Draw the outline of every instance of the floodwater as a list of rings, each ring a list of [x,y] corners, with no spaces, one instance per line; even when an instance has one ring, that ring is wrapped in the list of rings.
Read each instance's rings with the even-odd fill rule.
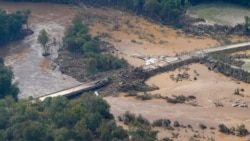
[[[43,49],[37,42],[37,37],[40,30],[45,29],[49,34],[51,38],[56,38],[57,41],[60,42],[64,32],[66,26],[70,24],[73,16],[75,15],[76,11],[71,7],[63,5],[56,5],[48,3],[23,3],[0,2],[0,9],[6,10],[8,12],[14,12],[18,10],[22,10],[31,9],[31,15],[29,21],[29,25],[34,32],[34,34],[29,36],[22,40],[13,42],[5,46],[0,48],[0,56],[4,58],[7,65],[12,67],[15,77],[15,81],[19,82],[19,87],[21,91],[18,98],[22,99],[26,98],[30,96],[34,97],[38,97],[44,95],[63,89],[79,84],[80,83],[70,77],[60,73],[57,68],[52,67],[52,59],[55,59],[57,56],[57,52],[59,45],[51,47],[52,52],[51,56],[46,58],[42,56]]]
[[[0,9],[3,9],[9,12],[14,12],[18,10],[22,10],[31,9],[31,15],[29,21],[29,26],[33,29],[35,33],[23,39],[25,40],[13,42],[0,49],[0,56],[5,58],[6,64],[12,67],[15,75],[15,79],[19,84],[21,91],[18,98],[26,98],[30,96],[37,97],[75,85],[79,83],[75,80],[65,75],[61,74],[58,70],[54,70],[52,66],[53,64],[51,60],[57,57],[57,52],[58,46],[52,46],[53,53],[50,57],[46,58],[41,55],[43,51],[41,46],[37,42],[37,37],[40,30],[46,29],[52,38],[56,38],[57,41],[61,41],[65,27],[70,24],[73,17],[78,11],[72,6],[47,3],[22,3],[0,2]],[[81,9],[81,13],[84,17],[84,22],[90,26],[91,34],[98,35],[105,32],[111,35],[113,39],[103,40],[110,42],[118,51],[118,56],[123,57],[129,61],[132,65],[139,66],[143,65],[145,61],[132,57],[135,55],[149,56],[154,55],[172,55],[186,51],[191,51],[197,49],[215,46],[217,42],[207,37],[198,38],[196,37],[187,37],[184,35],[178,35],[177,31],[146,20],[141,17],[137,18],[134,16],[121,11],[98,8],[85,7]],[[113,30],[114,21],[121,26],[120,31]],[[134,38],[135,42],[131,42]]]
[[[202,4],[198,4],[200,5],[190,7],[187,11],[187,14],[191,16],[192,17],[199,18],[203,18],[207,21],[202,24],[209,24],[213,25],[214,24],[218,24],[225,25],[234,26],[238,24],[241,24],[245,22],[245,16],[250,16],[250,11],[248,8],[241,6],[231,4],[227,3],[219,2],[213,2],[215,3]]]

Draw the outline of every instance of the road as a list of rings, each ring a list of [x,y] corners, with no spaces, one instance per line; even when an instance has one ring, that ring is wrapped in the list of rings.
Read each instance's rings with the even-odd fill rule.
[[[45,101],[44,100],[49,97],[64,96],[70,96],[78,94],[91,90],[101,87],[108,84],[109,82],[110,81],[106,78],[102,79],[88,83],[84,84],[82,84],[69,88],[56,92],[43,96],[37,98],[41,101]]]
[[[179,63],[190,60],[194,58],[203,58],[209,54],[212,53],[220,52],[225,51],[242,50],[250,49],[250,42],[243,42],[245,43],[241,43],[235,44],[222,46],[208,49],[192,52],[187,54],[173,57],[167,57],[154,62],[149,64],[142,67],[143,70],[147,72],[156,70],[156,69]]]

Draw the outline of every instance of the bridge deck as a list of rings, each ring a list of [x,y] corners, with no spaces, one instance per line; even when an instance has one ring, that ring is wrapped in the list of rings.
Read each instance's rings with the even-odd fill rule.
[[[109,80],[106,78],[104,79],[99,80],[84,84],[80,84],[80,85],[69,88],[56,92],[43,96],[42,96],[38,98],[40,101],[44,101],[45,99],[49,97],[64,96],[70,96],[75,95],[81,93],[85,91],[87,91],[95,89],[99,87],[101,87],[109,83]]]

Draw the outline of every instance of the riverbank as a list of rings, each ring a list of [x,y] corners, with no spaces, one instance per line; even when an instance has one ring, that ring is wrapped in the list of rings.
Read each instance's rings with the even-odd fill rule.
[[[5,46],[0,48],[0,55],[4,58],[6,65],[11,66],[15,77],[15,81],[18,82],[18,86],[21,90],[18,96],[19,99],[25,99],[30,96],[37,97],[80,84],[69,76],[61,74],[61,72],[56,69],[53,70],[52,62],[53,58],[57,58],[57,51],[59,46],[52,46],[52,54],[51,58],[45,58],[42,56],[43,48],[38,44],[37,39],[40,30],[45,29],[49,34],[51,38],[55,37],[58,43],[60,42],[63,35],[64,30],[66,26],[70,24],[73,17],[77,12],[72,7],[64,5],[60,5],[48,3],[34,3],[22,2],[18,3],[10,2],[4,2],[0,1],[0,8],[9,12],[13,12],[18,11],[25,10],[29,9],[31,12],[30,17],[28,22],[29,26],[35,33],[21,40],[10,43]]]

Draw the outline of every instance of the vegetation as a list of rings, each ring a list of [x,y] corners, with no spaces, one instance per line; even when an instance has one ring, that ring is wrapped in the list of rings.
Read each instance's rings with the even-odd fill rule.
[[[224,125],[225,124],[220,124],[219,127],[219,131],[225,134],[230,134],[238,136],[245,136],[249,135],[249,131],[244,127],[246,126],[242,124],[238,126],[229,128]]]
[[[117,126],[114,121],[111,114],[109,112],[109,106],[107,102],[97,97],[92,94],[84,94],[84,97],[70,101],[64,97],[48,98],[43,102],[26,101],[16,102],[9,98],[4,99],[0,100],[0,110],[1,114],[0,123],[0,140],[5,141],[9,140],[13,140],[38,141],[47,141],[45,140],[54,141],[70,140],[79,141],[85,141],[100,140],[105,141],[116,140],[120,140],[120,141],[128,139],[128,132]]]
[[[189,98],[183,95],[178,95],[180,96],[174,96],[176,97],[172,98],[167,97],[166,100],[167,102],[175,104],[180,103],[186,103],[184,102],[189,100]]]
[[[19,92],[19,90],[16,83],[12,84],[13,74],[10,68],[5,66],[4,63],[3,59],[0,58],[0,98],[3,98],[7,96],[8,95],[13,96],[13,98],[17,99],[17,96]]]
[[[146,93],[141,94],[136,96],[137,99],[142,100],[151,100],[153,98],[152,95],[145,92]]]
[[[45,29],[44,29],[40,31],[37,39],[38,43],[39,43],[43,46],[44,52],[44,54],[48,54],[47,53],[48,48],[46,46],[49,40],[49,36]]]
[[[200,122],[199,127],[203,130],[207,129],[207,126],[205,124],[201,123]]]
[[[116,69],[118,69],[126,65],[126,61],[124,59],[120,59],[109,54],[104,54],[101,49],[100,46],[101,41],[96,37],[92,37],[92,36],[88,34],[88,27],[82,23],[78,20],[75,20],[72,26],[71,26],[66,30],[65,35],[63,39],[63,43],[65,48],[74,53],[79,53],[83,55],[86,58],[85,67],[88,73],[91,74],[98,72],[106,71]]]
[[[127,9],[135,12],[135,13],[144,15],[162,22],[162,23],[175,26],[176,27],[182,27],[183,24],[180,19],[182,14],[185,13],[186,8],[191,5],[195,5],[200,3],[213,2],[222,1],[241,5],[245,6],[250,7],[250,0],[197,0],[79,0],[81,1],[75,0],[13,0],[16,1],[21,1],[42,2],[51,2],[56,3],[73,4],[77,4],[81,2],[85,3],[86,4],[97,6],[113,6]],[[5,0],[8,1],[14,1],[12,0]]]
[[[9,140],[18,141],[67,141],[71,140],[78,141],[139,141],[141,140],[146,141],[155,141],[156,139],[157,132],[152,130],[147,119],[146,119],[140,115],[137,117],[128,112],[125,117],[130,119],[128,132],[121,127],[116,125],[112,115],[109,112],[109,106],[106,101],[90,93],[86,93],[79,98],[70,101],[64,97],[47,98],[42,103],[31,98],[28,100],[16,102],[10,96],[0,100],[0,140],[5,141]]]
[[[168,129],[170,130],[173,130],[173,127],[171,125],[171,121],[168,119],[159,119],[155,121],[152,123],[152,127],[153,126],[163,127]]]
[[[227,2],[237,4],[245,6],[250,7],[250,0],[239,0],[241,1],[237,0],[189,0],[191,4],[197,4],[207,2],[218,2],[216,1],[222,2],[220,1]]]
[[[21,38],[22,36],[22,29],[23,25],[27,25],[28,21],[28,18],[30,14],[30,12],[29,10],[23,11],[18,11],[14,13],[8,13],[5,11],[0,9],[0,46],[5,44],[9,42],[10,41]]]
[[[138,116],[127,111],[127,112],[117,118],[125,124],[129,126],[129,135],[131,135],[131,140],[134,141],[153,141],[157,140],[156,134],[157,136],[157,131],[154,131],[151,129],[150,122],[145,118],[140,115]]]

